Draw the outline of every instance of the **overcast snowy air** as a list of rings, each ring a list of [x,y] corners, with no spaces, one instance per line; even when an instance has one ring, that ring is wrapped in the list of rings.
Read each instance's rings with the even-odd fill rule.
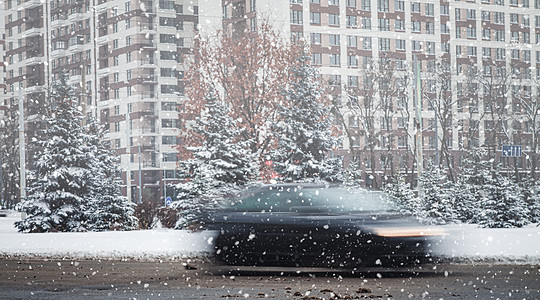
[[[0,299],[289,299],[294,300],[379,299],[540,299],[540,0],[29,0],[0,0]]]

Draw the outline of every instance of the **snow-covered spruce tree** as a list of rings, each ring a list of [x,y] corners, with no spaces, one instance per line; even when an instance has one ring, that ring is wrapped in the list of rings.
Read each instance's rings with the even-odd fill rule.
[[[0,157],[1,179],[3,184],[0,188],[0,199],[5,202],[0,203],[0,207],[4,208],[13,209],[18,202],[18,197],[20,188],[19,185],[19,170],[20,172],[19,163],[18,126],[18,114],[15,110],[10,112],[6,112],[3,117],[0,117]]]
[[[401,213],[415,216],[419,216],[419,200],[412,189],[411,189],[409,184],[405,182],[405,179],[401,176],[395,176],[392,183],[389,183],[384,186],[383,191],[391,197],[392,197],[398,208]]]
[[[271,156],[275,170],[284,181],[295,181],[302,180],[325,179],[331,175],[325,172],[333,170],[332,163],[328,158],[328,154],[337,143],[337,139],[332,136],[330,110],[323,102],[322,90],[316,79],[316,69],[310,64],[310,58],[304,49],[296,64],[292,68],[292,77],[290,86],[284,92],[286,103],[278,107],[279,121],[272,126],[278,140],[277,150],[272,151]]]
[[[442,174],[441,170],[437,167],[433,165],[430,165],[419,178],[421,184],[419,209],[418,216],[423,223],[432,224],[445,224],[456,220],[453,199],[446,182],[446,176]]]
[[[362,177],[362,170],[361,170],[359,161],[355,159],[354,159],[349,162],[349,163],[347,167],[342,171],[343,173],[343,185],[348,186],[361,186],[363,182]]]
[[[191,128],[195,134],[201,137],[201,145],[186,148],[192,157],[179,163],[179,168],[186,181],[175,186],[178,196],[172,207],[178,209],[180,217],[176,228],[185,227],[197,222],[199,217],[204,210],[211,208],[216,204],[211,198],[228,193],[240,186],[247,184],[255,174],[255,160],[249,149],[249,143],[238,140],[242,131],[236,126],[236,122],[230,116],[228,106],[218,101],[214,94],[210,93],[206,98],[206,114],[198,118]]]
[[[483,196],[480,205],[480,209],[478,215],[478,224],[483,227],[496,228],[500,228],[521,227],[529,223],[529,209],[517,184],[507,177],[499,172],[493,172],[492,177],[487,179],[484,183],[482,192]]]
[[[454,200],[454,206],[456,214],[456,218],[462,222],[469,223],[476,223],[481,201],[483,197],[481,191],[483,188],[483,184],[491,178],[492,161],[486,160],[487,155],[486,151],[480,148],[474,148],[467,151],[467,154],[463,160],[462,166],[461,175],[453,186],[451,192],[451,196]]]
[[[537,223],[540,227],[540,184],[536,181],[530,176],[524,179],[520,186],[524,196],[524,201],[525,201],[530,213],[529,215],[529,219],[531,223]]]
[[[90,204],[87,211],[88,217],[87,229],[96,231],[111,230],[130,230],[137,227],[137,219],[134,215],[134,210],[135,204],[122,195],[120,190],[121,180],[118,176],[120,170],[117,157],[113,155],[108,143],[104,141],[104,127],[98,124],[94,118],[87,120],[86,131],[87,129],[86,143],[94,157],[92,168],[93,179],[91,185]]]
[[[26,198],[22,200],[18,208],[26,214],[26,218],[14,224],[21,232],[77,231],[86,230],[87,217],[86,213],[89,203],[90,183],[93,177],[92,170],[93,158],[89,147],[85,145],[85,129],[81,126],[82,114],[77,105],[77,101],[74,90],[67,84],[66,77],[62,76],[59,81],[55,81],[52,86],[51,97],[55,106],[52,110],[52,114],[45,120],[46,128],[39,140],[35,141],[38,150],[35,157],[34,167],[29,177],[29,183]]]

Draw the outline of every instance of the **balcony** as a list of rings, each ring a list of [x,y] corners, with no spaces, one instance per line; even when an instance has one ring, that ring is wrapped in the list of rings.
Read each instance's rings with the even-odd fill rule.
[[[24,90],[26,94],[30,94],[34,93],[43,92],[45,90],[43,86],[39,85],[35,85],[35,86],[28,87]]]
[[[59,18],[51,22],[51,27],[54,28],[55,28],[67,25],[68,21],[67,20],[63,18]]]
[[[110,68],[106,67],[106,68],[99,69],[98,72],[97,71],[99,77],[101,77],[110,73],[111,72]]]
[[[39,0],[29,0],[25,2],[21,6],[23,10],[34,8],[43,5],[43,3]]]
[[[143,40],[138,43],[140,44],[142,48],[147,49],[156,49],[157,47],[157,43],[156,43],[152,40]]]
[[[145,65],[147,68],[153,67],[155,63],[155,60],[151,59],[153,60],[147,59],[142,59],[141,61],[140,59],[141,64],[141,68],[142,66],[144,69]]]
[[[142,100],[147,99],[155,99],[156,94],[155,93],[147,92],[146,93],[142,93],[141,92],[140,97]]]
[[[144,74],[142,75],[143,83],[148,84],[156,84],[157,82],[157,76],[152,74],[148,75]]]
[[[109,36],[105,35],[103,36],[98,37],[96,41],[98,45],[106,44],[109,40]]]
[[[99,4],[96,6],[95,7],[96,13],[99,14],[106,12],[108,7],[108,3],[106,2]]]
[[[129,134],[136,135],[155,134],[159,134],[159,129],[155,127],[143,127],[141,128],[131,129]]]
[[[159,168],[159,163],[156,161],[143,161],[143,167],[148,168],[148,167],[155,168]],[[146,179],[147,182],[151,182],[150,179]]]
[[[51,52],[51,56],[54,58],[66,56],[67,54],[67,50],[65,49],[63,49],[59,48],[61,49],[56,49]]]
[[[142,23],[138,25],[139,32],[140,31],[146,33],[150,31],[151,32],[155,32],[156,30],[156,25],[153,23]]]
[[[68,16],[68,20],[70,21],[73,21],[84,20],[85,18],[84,14],[82,13],[73,13],[75,14],[71,14]]]
[[[40,28],[35,27],[27,30],[23,33],[23,37],[30,37],[39,36],[41,33],[42,29]]]
[[[39,64],[45,61],[44,57],[42,56],[37,56],[35,57],[27,58],[25,62],[26,66],[34,65],[35,64]]]

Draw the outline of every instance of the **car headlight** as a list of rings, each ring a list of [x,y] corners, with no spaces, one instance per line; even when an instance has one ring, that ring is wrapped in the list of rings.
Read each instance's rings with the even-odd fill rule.
[[[423,227],[389,227],[387,228],[377,228],[373,229],[374,233],[379,236],[386,237],[418,237],[439,236],[443,236],[448,234],[445,231],[439,228]]]

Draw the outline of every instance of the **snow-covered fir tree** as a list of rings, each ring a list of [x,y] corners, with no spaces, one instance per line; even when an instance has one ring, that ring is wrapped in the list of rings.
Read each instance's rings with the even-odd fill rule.
[[[386,184],[383,189],[385,193],[389,195],[393,200],[401,213],[415,216],[419,216],[419,200],[410,186],[405,180],[402,176],[395,176],[392,183]]]
[[[486,151],[480,148],[473,148],[468,151],[462,162],[462,167],[461,174],[457,179],[453,186],[451,191],[457,219],[466,223],[474,223],[478,222],[477,218],[479,210],[479,204],[481,203],[483,196],[481,192],[484,182],[488,181],[491,177],[492,162],[486,159],[487,155]]]
[[[175,186],[178,196],[172,207],[178,209],[180,216],[177,227],[184,227],[196,222],[203,210],[211,208],[215,203],[207,197],[201,195],[210,196],[228,193],[238,187],[247,184],[255,175],[254,157],[249,150],[249,143],[239,140],[241,131],[236,125],[236,121],[231,118],[229,108],[218,100],[214,93],[210,93],[206,99],[206,113],[197,119],[191,128],[195,134],[201,137],[201,145],[186,148],[193,157],[179,163],[179,168],[186,181]]]
[[[271,153],[274,169],[284,181],[292,181],[321,178],[325,179],[331,175],[333,170],[332,163],[327,159],[329,153],[338,141],[332,136],[331,127],[330,109],[323,104],[322,90],[316,79],[316,69],[310,64],[310,58],[304,50],[301,56],[297,58],[297,62],[292,68],[292,84],[284,91],[286,103],[277,109],[280,116],[280,121],[273,125],[273,129],[278,138],[278,145],[276,150]]]
[[[446,177],[438,167],[433,165],[430,165],[419,178],[421,186],[419,193],[420,203],[418,216],[422,222],[429,224],[444,224],[455,221],[456,219],[454,208],[454,200],[451,196],[450,190],[446,181]]]
[[[343,173],[343,185],[348,186],[359,186],[363,183],[362,176],[362,170],[361,170],[359,161],[355,159],[354,159],[349,162],[349,163],[347,167],[342,171]]]
[[[478,224],[483,227],[498,228],[521,227],[529,223],[529,216],[530,212],[520,190],[514,182],[506,176],[497,171],[493,173],[491,178],[487,178],[483,185],[483,191],[482,189],[483,198],[481,199],[480,208],[478,215]]]
[[[537,223],[540,227],[540,184],[530,175],[523,179],[520,185],[521,190],[526,204],[529,209],[529,221],[532,223]]]
[[[90,149],[85,143],[85,132],[81,123],[83,116],[78,107],[74,90],[67,84],[66,77],[62,76],[59,81],[55,81],[52,86],[51,95],[55,106],[52,110],[52,114],[45,120],[46,128],[39,140],[35,141],[38,150],[35,156],[34,167],[29,176],[29,181],[26,198],[21,201],[19,209],[26,214],[26,218],[15,223],[20,232],[76,231],[86,230],[85,224],[88,220],[87,210],[89,205],[89,200],[87,196],[91,193],[92,169],[93,159]]]
[[[120,190],[121,180],[118,176],[120,169],[118,159],[110,150],[109,143],[104,141],[104,127],[98,124],[96,119],[92,118],[87,121],[86,130],[87,128],[86,142],[93,154],[95,159],[92,166],[93,179],[91,186],[91,198],[87,212],[88,216],[88,229],[97,231],[108,230],[128,230],[136,228],[137,224],[137,219],[134,215],[134,210],[135,204],[121,194]]]
[[[51,91],[52,114],[45,119],[45,128],[39,140],[33,141],[36,151],[33,168],[30,172],[27,196],[17,207],[27,215],[25,219],[14,224],[22,232],[76,231],[118,229],[132,229],[136,221],[133,216],[133,206],[120,193],[117,175],[118,166],[112,154],[101,140],[103,132],[94,120],[89,120],[89,124],[86,128],[83,123],[83,115],[80,107],[78,107],[74,89],[67,84],[65,75],[53,83]]]

